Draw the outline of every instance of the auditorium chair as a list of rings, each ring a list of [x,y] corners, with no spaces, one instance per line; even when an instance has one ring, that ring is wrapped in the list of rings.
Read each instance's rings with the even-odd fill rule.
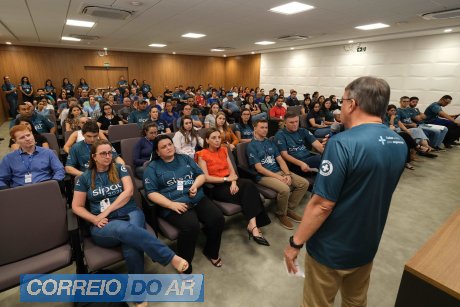
[[[124,139],[137,137],[141,136],[141,131],[136,123],[129,123],[131,124],[119,125],[110,125],[108,129],[108,139],[113,145],[113,143],[117,143]]]
[[[119,246],[112,248],[107,248],[96,245],[92,240],[89,234],[89,223],[80,218],[78,220],[80,225],[81,233],[80,235],[81,239],[82,258],[77,263],[77,273],[87,273],[96,272],[124,260],[121,247]],[[138,206],[142,209],[142,201],[140,193],[138,189],[133,189],[133,196]],[[128,171],[132,180],[134,181],[134,177],[130,165],[125,166]],[[150,225],[146,221],[146,229],[154,235],[156,234]]]
[[[126,164],[130,166],[132,170],[135,170],[135,168],[133,160],[133,149],[138,142],[142,137],[136,137],[132,138],[129,138],[121,140],[120,144],[121,150],[121,156],[125,162]],[[135,188],[139,189],[143,188],[142,178],[137,178],[135,175],[134,178]]]
[[[50,273],[72,264],[73,250],[70,242],[78,242],[78,232],[76,220],[72,213],[66,209],[65,201],[61,195],[59,186],[57,181],[51,180],[45,182],[27,185],[0,191],[0,198],[2,202],[0,209],[2,220],[0,224],[0,291],[6,290],[19,284],[21,274],[41,274]]]

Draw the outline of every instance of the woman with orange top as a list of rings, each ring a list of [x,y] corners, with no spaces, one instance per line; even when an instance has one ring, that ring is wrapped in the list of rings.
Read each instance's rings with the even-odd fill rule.
[[[221,112],[219,112],[216,116],[216,128],[221,134],[221,142],[222,146],[227,147],[232,151],[236,148],[236,146],[239,142],[238,138],[230,127],[229,127],[227,122],[225,113]]]
[[[268,225],[271,221],[266,213],[258,191],[255,185],[251,180],[247,179],[238,178],[228,155],[227,148],[221,146],[221,134],[216,128],[210,128],[206,134],[204,145],[204,149],[196,153],[198,164],[205,174],[206,182],[213,184],[211,191],[212,198],[216,200],[238,204],[242,206],[243,213],[248,221],[247,230],[250,240],[251,236],[257,244],[269,246],[270,245],[267,240],[263,237],[258,227]]]

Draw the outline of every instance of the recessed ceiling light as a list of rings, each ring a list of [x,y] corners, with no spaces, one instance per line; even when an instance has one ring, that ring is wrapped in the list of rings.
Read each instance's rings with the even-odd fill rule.
[[[253,52],[252,50],[251,54],[255,54],[254,50]]]
[[[262,45],[268,45],[275,44],[275,42],[269,41],[258,41],[260,42],[255,42],[255,44]]]
[[[298,13],[313,9],[314,7],[309,5],[297,2],[294,1],[289,3],[272,8],[269,11],[282,14],[289,15]]]
[[[226,50],[223,49],[213,48],[215,49],[210,49],[211,52],[222,52]]]
[[[161,44],[153,43],[147,46],[151,47],[155,47],[159,48],[167,46],[166,44]]]
[[[389,27],[389,25],[381,23],[373,23],[375,24],[371,24],[354,27],[357,29],[364,30],[371,30],[383,28]]]
[[[452,32],[452,29],[445,29],[444,32],[447,33]]]
[[[66,24],[67,25],[72,26],[85,27],[90,28],[94,26],[95,22],[86,21],[82,21],[78,20],[67,19]]]
[[[228,56],[224,54],[223,57],[227,57]]]
[[[174,51],[171,53],[174,55],[177,53]]]
[[[349,40],[348,43],[353,43],[354,41],[353,40]]]
[[[193,33],[185,33],[187,34],[183,34],[182,37],[191,38],[200,38],[206,36],[205,34]]]
[[[291,46],[290,50],[294,50],[296,48],[292,47]]]
[[[8,41],[9,42],[6,42],[7,45],[11,45],[12,43]]]
[[[67,41],[81,41],[81,39],[72,37],[64,36],[63,35],[61,39]]]
[[[104,46],[103,50],[107,51],[107,48],[105,47]]]
[[[141,6],[143,3],[144,2],[136,1],[132,1],[129,3],[133,6]]]

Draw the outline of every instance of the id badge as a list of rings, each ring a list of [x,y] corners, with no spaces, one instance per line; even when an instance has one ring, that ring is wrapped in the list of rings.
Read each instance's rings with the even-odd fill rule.
[[[106,198],[100,201],[100,212],[102,212],[106,210],[110,205],[110,199],[108,198]]]
[[[25,179],[24,177],[25,183],[32,183],[32,174],[30,173],[26,174],[25,175]]]
[[[179,191],[183,191],[184,187],[184,183],[183,180],[178,180],[177,183],[177,190]]]

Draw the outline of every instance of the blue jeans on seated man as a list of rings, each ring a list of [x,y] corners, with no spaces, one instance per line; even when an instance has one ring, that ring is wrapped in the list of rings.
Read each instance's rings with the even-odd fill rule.
[[[90,230],[93,241],[98,245],[102,247],[114,247],[121,244],[123,253],[128,269],[129,274],[144,274],[144,252],[153,260],[164,266],[170,263],[175,254],[171,249],[155,237],[156,236],[145,229],[145,218],[143,212],[138,208],[124,213],[122,207],[118,211],[119,216],[124,215],[129,215],[129,221],[115,219],[110,221],[102,229],[92,225]]]
[[[318,138],[323,138],[327,135],[330,134],[330,127],[326,127],[324,128],[319,128],[314,131],[314,136]]]
[[[322,156],[318,154],[315,154],[308,157],[304,160],[302,161],[305,162],[309,167],[310,168],[314,168],[319,169],[321,163],[322,157]],[[291,163],[289,163],[289,169],[296,174],[303,177],[311,177],[315,175],[317,174],[314,172],[303,172],[300,167]]]
[[[448,131],[448,128],[444,126],[440,125],[420,124],[419,126],[425,133],[429,139],[431,145],[436,148],[436,147],[440,147]]]

